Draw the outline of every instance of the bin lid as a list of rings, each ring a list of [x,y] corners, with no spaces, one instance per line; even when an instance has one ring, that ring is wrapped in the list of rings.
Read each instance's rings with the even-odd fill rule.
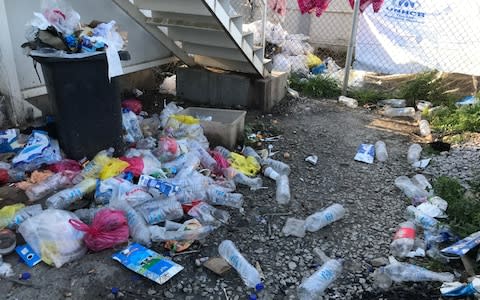
[[[87,53],[74,53],[70,54],[56,49],[48,48],[43,48],[40,50],[32,50],[29,54],[33,59],[41,63],[58,62],[64,62],[73,61],[77,62],[80,60],[84,61],[101,60],[106,60],[106,51],[99,51]],[[131,57],[128,51],[119,51],[120,60],[130,60]]]

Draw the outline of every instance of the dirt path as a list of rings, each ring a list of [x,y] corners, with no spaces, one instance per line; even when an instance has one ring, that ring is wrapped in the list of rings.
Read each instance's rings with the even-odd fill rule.
[[[135,275],[110,258],[114,250],[85,256],[80,260],[57,269],[41,264],[30,270],[17,260],[16,254],[6,257],[7,261],[13,264],[16,273],[28,271],[33,275],[29,281],[40,288],[21,286],[4,280],[0,280],[0,294],[7,299],[104,299],[113,287],[118,287],[125,295],[125,299],[226,299],[223,287],[230,299],[248,299],[249,291],[234,271],[230,271],[225,277],[220,277],[200,267],[195,267],[195,258],[218,255],[217,246],[224,239],[232,239],[250,262],[260,262],[264,273],[266,286],[275,299],[296,299],[295,291],[302,279],[314,271],[311,265],[320,263],[313,250],[316,246],[331,256],[345,259],[345,269],[340,277],[327,291],[326,299],[439,299],[438,284],[419,284],[399,285],[386,292],[379,292],[372,284],[371,274],[374,269],[369,262],[373,259],[388,256],[390,241],[397,224],[402,220],[407,203],[392,183],[397,176],[411,174],[406,162],[406,154],[410,141],[410,136],[377,129],[371,126],[378,116],[362,109],[352,110],[338,106],[332,102],[305,100],[298,103],[281,107],[277,115],[255,118],[262,122],[278,121],[277,126],[283,133],[285,139],[274,143],[274,150],[281,152],[276,157],[283,160],[281,153],[289,151],[291,158],[287,161],[291,166],[290,182],[293,196],[290,207],[279,207],[275,200],[274,183],[268,179],[263,179],[268,189],[253,192],[244,188],[240,190],[246,196],[245,215],[241,215],[238,211],[230,210],[233,217],[229,226],[224,226],[209,236],[203,244],[197,243],[190,249],[199,249],[200,253],[174,257],[174,260],[185,267],[184,271],[162,286]],[[281,230],[288,216],[270,215],[278,213],[291,213],[291,217],[302,218],[332,203],[342,204],[347,210],[346,218],[314,233],[307,233],[306,238],[284,237]],[[380,139],[386,142],[390,158],[386,163],[362,164],[352,160],[360,143],[374,143]],[[305,157],[311,154],[319,155],[318,165],[313,166],[304,161]],[[165,250],[159,245],[154,245],[153,249],[161,253]]]

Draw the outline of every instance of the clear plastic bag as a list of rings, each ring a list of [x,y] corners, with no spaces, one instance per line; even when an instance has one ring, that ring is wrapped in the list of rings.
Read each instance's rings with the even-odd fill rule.
[[[122,119],[123,127],[126,133],[124,136],[124,141],[129,143],[133,143],[143,138],[143,134],[140,128],[140,124],[138,119],[134,112],[127,110],[125,110],[122,114]]]
[[[64,264],[80,258],[86,253],[87,249],[83,241],[84,233],[77,230],[68,223],[70,219],[78,220],[78,218],[75,214],[63,210],[49,209],[39,214],[24,221],[20,226],[18,230],[25,240],[32,248],[35,252],[41,256],[43,261],[49,265],[53,265],[58,268]]]
[[[54,26],[56,30],[66,35],[71,35],[74,31],[78,29],[80,24],[80,16],[66,1],[60,0],[43,0],[41,6],[43,15],[50,25]]]

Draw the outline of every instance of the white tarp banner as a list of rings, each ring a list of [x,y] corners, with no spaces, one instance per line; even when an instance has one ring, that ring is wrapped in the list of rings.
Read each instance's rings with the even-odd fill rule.
[[[480,75],[480,0],[385,0],[384,4],[379,13],[374,13],[370,6],[360,17],[356,46],[354,67],[358,69],[390,74],[413,73],[435,69],[440,71],[461,73],[475,75]]]

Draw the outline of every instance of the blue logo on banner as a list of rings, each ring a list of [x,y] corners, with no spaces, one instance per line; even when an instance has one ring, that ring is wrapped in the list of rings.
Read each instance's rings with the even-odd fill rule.
[[[420,1],[422,0],[391,0],[389,5],[385,8],[387,12],[385,16],[405,21],[415,22],[417,23],[424,22],[424,18],[426,17],[426,13],[419,10],[421,8]]]

